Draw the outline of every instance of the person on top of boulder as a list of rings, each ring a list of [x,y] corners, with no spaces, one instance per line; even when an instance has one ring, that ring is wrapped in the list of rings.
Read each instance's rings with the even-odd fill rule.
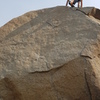
[[[67,0],[66,5],[67,6],[69,2],[69,5],[72,7],[74,7],[75,4],[78,3],[78,9],[80,6],[80,2],[81,4],[81,9],[82,7],[82,0],[70,0],[72,1],[68,0]]]

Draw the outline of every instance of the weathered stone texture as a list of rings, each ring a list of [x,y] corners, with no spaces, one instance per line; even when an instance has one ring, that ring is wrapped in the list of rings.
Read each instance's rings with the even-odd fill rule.
[[[99,8],[95,14],[92,13],[94,8],[82,8],[82,9],[63,7],[56,7],[54,8],[45,9],[37,11],[32,11],[12,20],[4,26],[0,28],[0,100],[100,100],[100,42],[100,19],[97,19],[98,13],[100,12]]]

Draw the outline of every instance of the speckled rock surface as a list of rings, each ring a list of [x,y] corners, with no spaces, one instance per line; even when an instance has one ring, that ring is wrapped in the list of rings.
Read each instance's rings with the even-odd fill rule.
[[[100,20],[98,14],[100,12],[99,8],[96,13],[92,12],[97,8],[84,8],[80,9],[76,8],[70,8],[62,6],[63,7],[57,7],[36,11],[32,11],[12,20],[2,27],[0,29],[0,99],[7,100],[100,100],[100,61]]]

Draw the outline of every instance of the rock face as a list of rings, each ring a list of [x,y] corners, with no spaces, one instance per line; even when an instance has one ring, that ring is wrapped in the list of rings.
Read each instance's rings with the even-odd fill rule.
[[[0,29],[0,100],[100,100],[100,10],[95,8],[85,8],[79,9],[77,8],[59,7],[52,8],[36,11],[32,11],[12,20],[2,27]]]

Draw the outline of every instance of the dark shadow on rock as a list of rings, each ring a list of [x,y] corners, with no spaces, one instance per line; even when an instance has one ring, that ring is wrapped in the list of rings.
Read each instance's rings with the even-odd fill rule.
[[[95,17],[95,18],[100,20],[100,9],[93,8],[89,14],[87,15],[91,16]]]

